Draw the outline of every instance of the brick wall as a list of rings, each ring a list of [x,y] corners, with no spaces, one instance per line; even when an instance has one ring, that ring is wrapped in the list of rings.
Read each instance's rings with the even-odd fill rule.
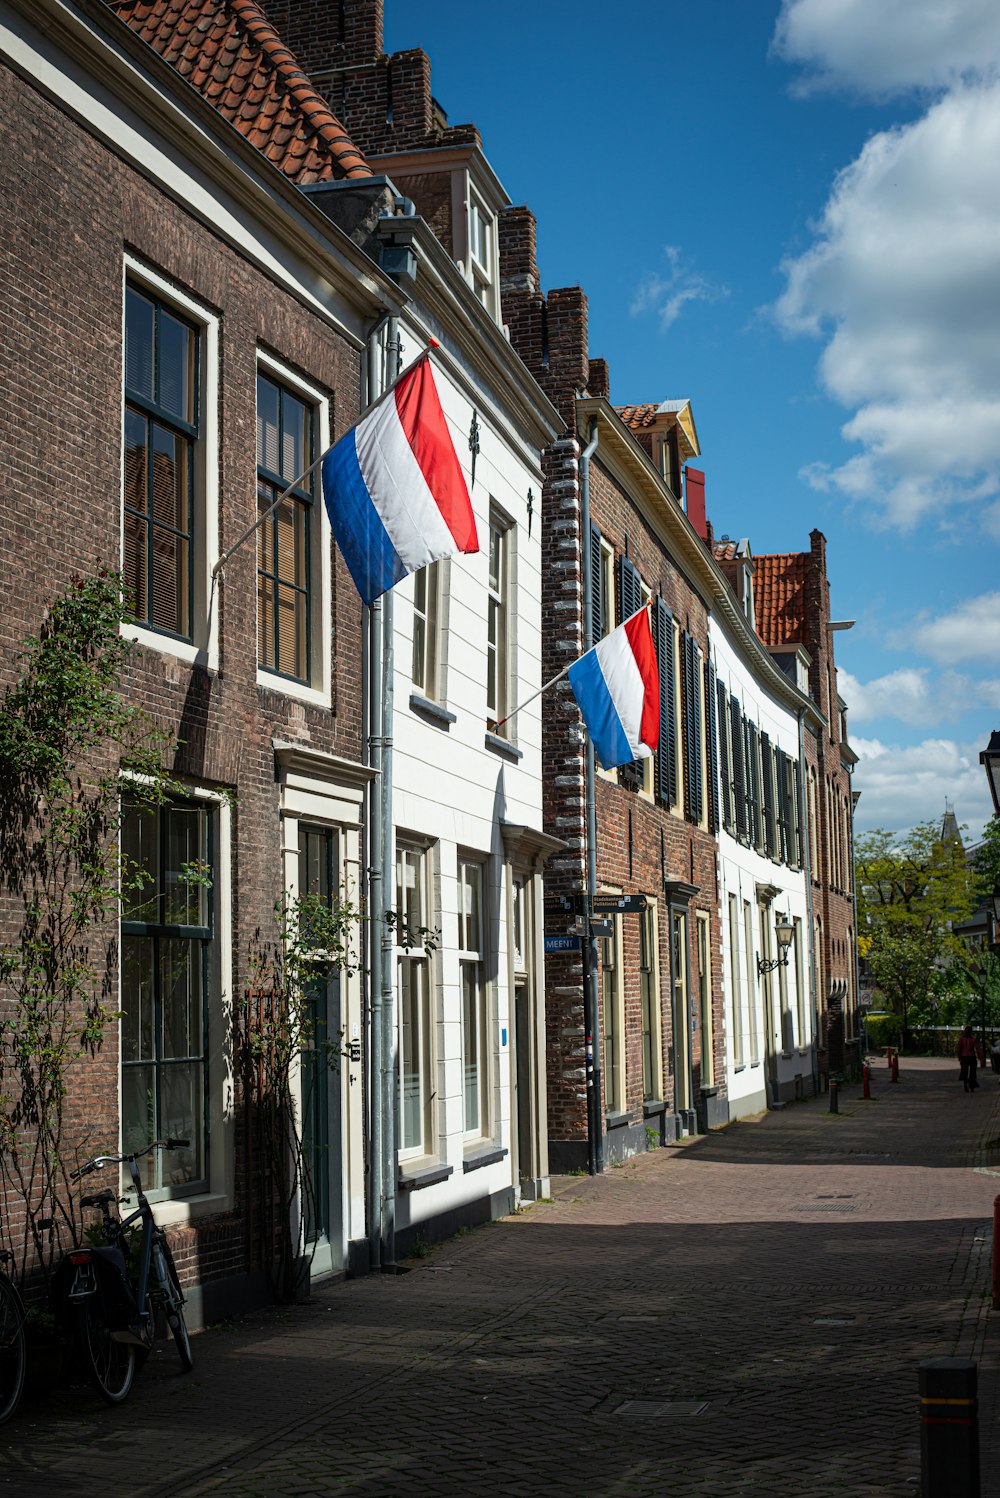
[[[118,565],[121,506],[122,291],[125,249],[218,315],[220,322],[219,409],[204,416],[218,425],[222,545],[231,544],[256,515],[256,349],[263,345],[330,395],[336,436],[357,419],[360,384],[359,356],[337,333],[5,68],[0,74],[3,117],[21,122],[19,148],[0,159],[0,188],[6,205],[0,271],[0,316],[6,331],[0,386],[6,473],[3,526],[7,555],[21,560],[0,579],[0,690],[15,678],[17,650],[74,571],[87,573],[101,563]],[[158,650],[137,650],[123,688],[180,742],[170,767],[181,778],[226,787],[235,793],[232,887],[234,991],[244,991],[247,946],[255,930],[269,931],[282,878],[272,737],[303,740],[318,749],[358,761],[361,747],[360,607],[340,558],[334,558],[333,655],[336,675],[333,712],[302,704],[256,685],[256,559],[252,541],[230,560],[217,595],[221,632],[220,670],[192,669]],[[70,1133],[110,1148],[118,1138],[118,1047],[112,1032],[99,1056],[78,1066],[69,1107]],[[205,1280],[244,1269],[243,1203],[247,1162],[240,1157],[236,1211],[224,1220],[198,1222],[184,1241],[185,1278]]]

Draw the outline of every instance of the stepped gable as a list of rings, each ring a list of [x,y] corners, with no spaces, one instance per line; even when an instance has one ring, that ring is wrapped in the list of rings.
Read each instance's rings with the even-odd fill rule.
[[[111,10],[147,43],[295,184],[373,176],[371,167],[254,0],[104,0]]]
[[[758,555],[754,556],[754,596],[757,631],[764,644],[771,648],[805,641],[807,631],[806,606],[807,577],[810,559],[810,553]]]

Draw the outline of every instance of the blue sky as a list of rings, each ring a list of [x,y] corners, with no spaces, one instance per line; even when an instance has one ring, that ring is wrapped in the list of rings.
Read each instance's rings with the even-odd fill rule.
[[[535,211],[544,288],[581,284],[589,296],[591,354],[609,360],[614,403],[690,397],[702,447],[709,513],[718,534],[747,535],[755,552],[805,550],[813,526],[826,533],[834,617],[858,622],[837,638],[837,657],[858,765],[858,826],[901,828],[942,814],[946,797],[974,837],[991,809],[978,753],[1000,721],[1000,9],[995,0],[699,0],[698,5],[630,11],[618,33],[593,0],[509,1],[499,12],[446,0],[422,7],[386,0],[386,50],[420,46],[431,56],[434,92],[454,124],[473,119],[510,198]]]

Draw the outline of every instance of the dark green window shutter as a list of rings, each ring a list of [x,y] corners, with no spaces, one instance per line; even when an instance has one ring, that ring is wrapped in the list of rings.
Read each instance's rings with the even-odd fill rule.
[[[595,525],[591,525],[590,538],[591,606],[591,645],[596,645],[601,638],[603,609],[602,602],[601,534]]]
[[[730,733],[725,684],[720,680],[716,680],[718,737],[722,824],[727,830],[731,830],[733,821],[732,792],[729,746]]]
[[[704,694],[707,716],[708,779],[708,824],[710,832],[717,832],[719,827],[719,761],[716,707],[716,696],[718,684],[710,664],[706,662],[704,666]]]
[[[761,844],[760,785],[760,765],[758,732],[757,725],[746,718],[746,778],[748,809],[748,829],[752,845],[759,848]]]
[[[675,689],[672,615],[662,598],[657,597],[654,609],[654,633],[660,689],[660,745],[657,755],[656,786],[658,798],[670,806],[677,801],[677,726],[675,716]]]
[[[737,835],[741,840],[747,837],[748,828],[743,721],[739,701],[734,697],[730,697],[731,744],[733,775],[733,791],[735,806],[735,818]]]
[[[790,849],[791,844],[789,818],[790,805],[789,792],[789,761],[787,755],[779,748],[775,752],[777,791],[777,855],[784,864],[791,864]]]
[[[684,714],[685,774],[685,813],[691,820],[700,821],[703,807],[702,788],[701,714],[700,710],[696,644],[693,637],[685,632],[682,636],[682,658]]]
[[[790,821],[791,833],[791,856],[790,861],[795,868],[803,867],[803,821],[801,812],[802,804],[802,784],[800,763],[796,760],[792,766],[793,774],[792,805]]]
[[[762,732],[760,736],[761,766],[762,780],[763,824],[762,828],[764,853],[773,858],[777,852],[772,745],[768,734]]]

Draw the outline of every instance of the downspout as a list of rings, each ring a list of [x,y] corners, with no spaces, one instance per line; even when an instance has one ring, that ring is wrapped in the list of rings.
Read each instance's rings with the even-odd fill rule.
[[[810,826],[808,820],[807,770],[805,758],[805,708],[799,708],[798,716],[799,765],[801,769],[799,780],[799,824],[802,831],[803,863],[805,877],[808,930],[808,950],[811,955],[809,966],[809,989],[812,1006],[813,1030],[811,1046],[811,1064],[814,1095],[819,1093],[818,1035],[818,995],[816,989],[816,966],[814,946],[815,928],[812,882]]]
[[[384,917],[382,922],[380,976],[382,994],[381,1007],[380,1095],[382,1163],[381,1168],[381,1267],[384,1272],[395,1272],[396,1143],[395,992],[395,929]],[[392,905],[390,893],[395,863],[393,807],[394,619],[393,594],[391,588],[382,597],[382,703],[381,718],[382,740],[381,815],[383,894],[385,909]],[[389,318],[386,343],[386,382],[393,380],[401,368],[399,326],[397,318]]]
[[[377,600],[365,610],[367,621],[366,649],[368,677],[368,764],[374,772],[369,791],[368,881],[369,897],[368,921],[369,987],[371,1008],[368,1041],[369,1174],[368,1219],[369,1268],[376,1271],[381,1265],[381,1227],[383,1188],[383,1150],[381,1066],[383,1025],[380,933],[386,928],[383,870],[382,803],[382,601]],[[369,405],[380,389],[379,355],[381,351],[380,335],[385,319],[381,320],[367,342],[367,401]]]
[[[604,1173],[604,1160],[601,1049],[597,980],[598,959],[597,940],[592,931],[590,916],[591,903],[597,887],[596,854],[597,832],[596,827],[595,760],[593,743],[588,733],[585,744],[587,873],[586,880],[586,908],[582,915],[584,926],[582,949],[585,1027],[587,1053],[588,1151],[588,1168],[591,1175]],[[590,461],[598,445],[598,423],[596,417],[591,421],[589,445],[581,452],[580,463],[583,595],[584,617],[584,653],[593,647],[592,611],[593,597],[590,558]]]

